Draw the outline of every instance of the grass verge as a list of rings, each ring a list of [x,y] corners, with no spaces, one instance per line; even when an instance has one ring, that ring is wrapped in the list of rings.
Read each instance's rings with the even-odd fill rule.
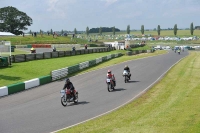
[[[130,133],[134,132],[139,133],[161,133],[179,133],[177,132],[191,133],[191,132],[195,133],[200,131],[200,103],[199,105],[200,97],[200,83],[199,81],[200,77],[199,73],[200,67],[200,52],[195,52],[190,52],[190,55],[181,61],[168,72],[164,78],[147,92],[139,98],[126,105],[119,109],[111,113],[87,122],[79,125],[59,132],[60,133],[108,133]]]
[[[59,58],[55,58],[43,60],[37,60],[25,62],[17,63],[13,63],[12,66],[5,68],[1,68],[0,71],[0,87],[5,86],[19,82],[25,81],[43,76],[50,75],[51,70],[54,70],[74,65],[88,60],[92,60],[100,57],[115,53],[124,53],[127,51],[117,50],[115,51],[101,53],[97,53],[81,55],[71,56]],[[139,58],[161,54],[166,51],[161,51],[159,52],[152,53],[146,54],[141,54],[134,56],[124,56],[117,58],[111,60],[91,68],[84,69],[83,71],[79,71],[81,72],[93,70],[97,68],[105,66],[109,64],[109,65],[119,63],[123,61]],[[78,73],[73,74],[74,75]],[[73,75],[68,75],[71,76]]]

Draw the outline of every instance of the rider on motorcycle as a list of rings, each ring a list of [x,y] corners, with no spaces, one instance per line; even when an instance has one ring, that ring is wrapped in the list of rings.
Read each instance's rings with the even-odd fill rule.
[[[113,81],[114,85],[115,87],[116,85],[116,83],[114,74],[111,73],[111,70],[108,70],[107,75],[107,77],[111,79]]]
[[[131,78],[130,67],[129,69],[128,65],[125,65],[125,66],[124,70],[128,71],[129,75],[130,76],[128,76],[130,80]]]
[[[72,90],[70,91],[74,93],[72,93],[73,97],[73,100],[75,100],[74,87],[72,83],[73,82],[70,82],[69,78],[66,78],[65,83],[63,89],[64,91],[66,88]]]

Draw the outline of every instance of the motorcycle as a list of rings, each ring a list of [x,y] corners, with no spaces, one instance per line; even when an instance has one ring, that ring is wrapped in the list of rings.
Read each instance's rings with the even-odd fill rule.
[[[123,73],[123,77],[125,77],[125,80],[124,78],[125,83],[128,82],[129,82],[129,72],[126,70],[124,70]]]
[[[65,89],[67,90],[62,90],[60,91],[61,95],[61,103],[63,106],[67,106],[67,104],[69,104],[71,102],[78,103],[78,92],[74,89],[75,90]],[[74,99],[73,92],[75,96],[75,97]]]
[[[113,89],[114,91],[114,84],[113,80],[107,77],[106,84],[107,82],[107,88],[110,93]]]
[[[178,54],[180,55],[180,50],[178,50]]]

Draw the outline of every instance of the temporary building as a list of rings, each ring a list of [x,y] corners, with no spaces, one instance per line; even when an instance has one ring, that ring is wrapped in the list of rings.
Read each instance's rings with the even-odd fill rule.
[[[9,32],[0,32],[0,36],[14,36],[16,35]]]

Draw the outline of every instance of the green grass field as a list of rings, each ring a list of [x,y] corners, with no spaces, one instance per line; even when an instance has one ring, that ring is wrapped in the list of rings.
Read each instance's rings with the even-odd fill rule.
[[[50,75],[50,73],[53,69],[54,70],[70,66],[86,61],[95,59],[101,57],[111,54],[115,53],[119,53],[119,52],[124,54],[126,51],[119,50],[115,50],[115,51],[101,53],[97,53],[81,55],[71,56],[59,58],[55,58],[43,60],[37,60],[25,62],[17,63],[13,63],[12,66],[5,68],[1,68],[0,71],[0,86],[4,86],[12,84],[19,82],[26,81],[31,79],[36,78],[43,76]],[[163,52],[160,51],[156,51],[158,52],[146,54],[142,54],[135,56],[124,56],[117,58],[118,59],[116,63],[112,62],[116,60],[117,59],[110,60],[111,64],[115,64],[124,61],[134,59],[140,57],[156,55],[157,55]],[[89,70],[93,68],[89,68],[85,70]],[[101,64],[105,64],[107,63],[103,63]]]
[[[105,35],[111,35],[114,33],[110,32],[106,32],[102,33],[102,36],[98,36],[98,38],[95,37],[99,34],[97,33],[90,33],[88,38],[85,34],[80,34],[76,36],[80,36],[79,35],[83,37],[82,39],[78,38],[70,39],[72,38],[71,35],[67,36],[68,37],[62,36],[60,36],[53,38],[53,36],[52,36],[42,35],[44,36],[38,35],[37,37],[33,37],[29,35],[24,37],[20,36],[10,37],[0,37],[0,41],[1,40],[11,41],[11,44],[14,45],[18,45],[37,44],[86,44],[84,43],[91,44],[101,44],[102,42],[115,41],[121,41],[117,39],[106,39]],[[193,35],[190,35],[190,30],[178,30],[177,35],[179,37],[188,37]],[[192,43],[200,44],[200,40],[196,40],[198,41],[179,41],[181,42],[173,41],[165,41],[163,42],[170,43],[189,44]],[[165,37],[166,36],[173,37],[174,35],[173,30],[165,30],[161,31],[161,36]],[[151,36],[157,36],[157,31],[145,31],[144,34],[149,35],[147,34],[151,34]],[[142,37],[141,36],[141,31],[131,31],[130,34],[133,35]],[[200,30],[195,30],[193,36],[197,36],[200,37]],[[116,32],[116,36],[121,36],[126,34],[126,32]],[[164,41],[147,41],[147,45],[149,43],[160,43]],[[92,42],[88,42],[89,37],[90,38],[92,39]],[[141,41],[139,41],[134,41],[134,43],[137,43]],[[96,39],[98,39],[98,42],[95,42]]]
[[[128,104],[113,112],[103,116],[79,125],[59,132],[60,133],[134,133],[186,133],[198,133],[200,130],[200,103],[199,105],[200,97],[200,83],[199,81],[200,77],[199,73],[200,67],[200,52],[195,52],[190,52],[190,55],[181,61],[168,72],[164,78],[147,92],[137,99]]]

